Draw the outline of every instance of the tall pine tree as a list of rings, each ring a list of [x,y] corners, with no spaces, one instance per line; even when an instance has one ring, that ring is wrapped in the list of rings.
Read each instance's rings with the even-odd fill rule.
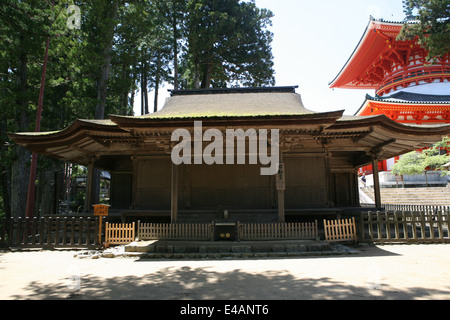
[[[434,58],[443,58],[450,54],[450,0],[410,0],[404,2],[405,7],[407,4],[406,15],[412,15],[412,10],[415,9],[419,12],[417,16],[418,23],[410,24],[406,24],[397,38],[403,40],[417,39],[418,43],[428,50],[429,52],[428,56],[430,60]]]

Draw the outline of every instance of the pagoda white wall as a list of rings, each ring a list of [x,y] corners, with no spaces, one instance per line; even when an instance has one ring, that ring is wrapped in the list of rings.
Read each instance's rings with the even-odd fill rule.
[[[450,82],[447,81],[441,82],[437,78],[433,83],[429,83],[422,81],[419,82],[419,85],[413,84],[406,88],[401,88],[395,91],[391,91],[386,98],[396,93],[403,92],[432,95],[450,95]]]

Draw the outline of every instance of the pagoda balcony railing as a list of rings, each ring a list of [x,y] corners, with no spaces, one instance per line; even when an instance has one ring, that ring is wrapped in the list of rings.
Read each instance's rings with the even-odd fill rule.
[[[425,69],[420,68],[415,70],[404,70],[387,78],[383,83],[379,89],[377,90],[377,94],[380,95],[387,94],[392,90],[396,91],[397,87],[402,87],[406,88],[412,83],[421,81],[432,82],[437,79],[441,79],[442,82],[445,78],[450,81],[450,66],[432,66]]]

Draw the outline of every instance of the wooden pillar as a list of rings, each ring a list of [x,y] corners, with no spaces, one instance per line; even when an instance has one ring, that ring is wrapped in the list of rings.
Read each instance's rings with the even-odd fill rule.
[[[92,163],[91,161],[88,166],[88,171],[86,185],[86,193],[85,206],[84,211],[87,212],[92,208],[94,196],[94,174],[95,170],[93,161]]]
[[[172,171],[171,192],[171,223],[176,223],[178,219],[178,166],[172,163]]]
[[[285,199],[284,195],[285,185],[285,168],[282,155],[282,152],[280,152],[280,157],[279,170],[277,174],[276,183],[277,190],[278,196],[278,221],[281,222],[285,222]]]
[[[381,195],[380,191],[379,174],[378,159],[376,158],[372,158],[373,176],[374,186],[374,190],[375,204],[376,208],[381,208]]]
[[[332,180],[331,163],[331,154],[327,149],[325,152],[324,163],[325,167],[326,185],[327,203],[327,207],[334,207],[333,186]]]
[[[131,205],[131,209],[135,209],[138,208],[137,200],[138,188],[139,165],[139,159],[135,157],[132,157],[132,194]]]
[[[353,186],[352,190],[353,196],[353,202],[352,206],[357,207],[358,207],[360,203],[359,188],[358,176],[357,171],[355,171],[350,175],[352,175],[353,181],[352,186]]]
[[[284,194],[284,190],[278,190],[278,218],[279,222],[285,222],[285,213]]]

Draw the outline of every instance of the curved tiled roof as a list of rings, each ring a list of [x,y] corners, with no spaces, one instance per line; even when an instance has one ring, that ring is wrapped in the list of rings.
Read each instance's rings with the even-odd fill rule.
[[[172,118],[223,117],[251,117],[281,115],[301,115],[315,113],[304,108],[300,95],[293,93],[228,93],[230,94],[213,95],[203,95],[199,94],[191,95],[179,95],[168,98],[163,109],[155,113],[144,116],[146,118]]]
[[[378,85],[371,84],[363,85],[355,85],[351,83],[358,78],[362,72],[366,72],[367,67],[373,63],[374,59],[378,57],[379,53],[385,48],[386,44],[385,38],[374,31],[381,30],[387,35],[395,38],[398,34],[405,23],[410,24],[417,23],[413,21],[406,21],[400,22],[386,21],[380,18],[379,20],[371,18],[360,40],[352,53],[340,71],[336,76],[329,84],[329,88],[344,88],[367,89],[377,89]]]
[[[379,101],[390,101],[394,102],[413,103],[418,103],[422,104],[427,103],[441,103],[446,104],[450,103],[450,95],[437,95],[423,94],[413,93],[401,91],[386,97],[379,97],[381,96],[372,97],[369,95],[366,96],[366,99],[370,100]]]
[[[85,165],[97,156],[108,158],[122,156],[130,156],[140,152],[166,152],[171,149],[170,138],[175,128],[183,128],[191,130],[195,121],[204,121],[204,128],[277,128],[290,138],[307,139],[317,142],[335,139],[347,142],[346,149],[338,143],[335,148],[338,152],[346,152],[355,147],[359,150],[389,144],[384,156],[389,157],[433,143],[450,133],[450,125],[432,126],[411,126],[398,123],[383,115],[363,117],[359,116],[343,116],[343,110],[317,113],[304,108],[300,95],[292,89],[284,91],[278,88],[256,92],[252,89],[215,92],[194,92],[173,94],[168,100],[162,110],[156,113],[140,117],[110,116],[110,120],[77,120],[65,130],[39,133],[20,133],[8,134],[12,140],[34,152]],[[104,166],[113,165],[109,161],[105,160]]]

